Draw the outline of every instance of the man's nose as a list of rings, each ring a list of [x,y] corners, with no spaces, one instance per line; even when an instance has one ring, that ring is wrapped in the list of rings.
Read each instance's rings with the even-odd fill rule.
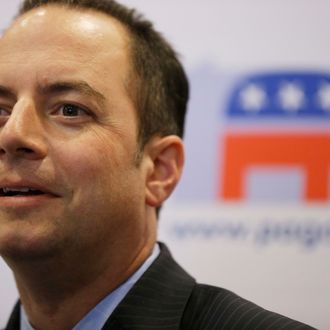
[[[33,160],[38,160],[44,158],[47,153],[47,147],[45,141],[45,130],[42,124],[42,120],[33,103],[21,102],[17,102],[11,113],[5,123],[0,128],[0,157],[2,158],[5,156],[13,158],[23,158]]]

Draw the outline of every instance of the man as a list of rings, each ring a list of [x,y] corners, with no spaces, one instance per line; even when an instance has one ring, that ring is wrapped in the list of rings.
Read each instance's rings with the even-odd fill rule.
[[[158,210],[177,184],[183,167],[183,145],[181,140],[188,92],[186,76],[172,49],[150,24],[132,11],[110,0],[26,0],[18,17],[0,40],[0,253],[13,271],[21,300],[13,311],[6,329],[78,330],[89,329],[311,329],[302,324],[263,309],[223,289],[198,284],[174,262],[166,247],[156,241]]]

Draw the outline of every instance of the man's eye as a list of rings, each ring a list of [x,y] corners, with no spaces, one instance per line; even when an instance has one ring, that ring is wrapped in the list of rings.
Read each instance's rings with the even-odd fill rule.
[[[9,116],[10,115],[9,111],[8,111],[5,109],[0,107],[0,116]]]
[[[66,104],[62,106],[61,105],[60,112],[62,116],[71,117],[73,117],[85,115],[88,113],[85,110],[78,106],[71,104]]]

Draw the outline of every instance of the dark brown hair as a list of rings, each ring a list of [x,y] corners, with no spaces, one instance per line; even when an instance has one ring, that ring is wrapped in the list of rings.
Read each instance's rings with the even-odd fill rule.
[[[132,98],[137,108],[139,125],[139,135],[138,139],[141,151],[149,139],[155,135],[165,136],[173,134],[183,137],[184,123],[189,91],[187,77],[176,53],[167,41],[153,27],[152,23],[146,20],[133,9],[128,8],[112,0],[24,0],[18,15],[21,15],[37,7],[49,5],[60,5],[75,9],[92,9],[107,14],[121,22],[126,28],[131,39],[131,52],[133,67],[133,77],[131,78]]]

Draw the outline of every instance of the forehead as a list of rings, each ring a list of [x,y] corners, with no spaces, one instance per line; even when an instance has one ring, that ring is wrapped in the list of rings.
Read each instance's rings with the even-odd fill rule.
[[[43,71],[46,67],[51,75],[65,70],[85,72],[94,71],[99,74],[105,70],[113,71],[113,75],[126,75],[130,65],[129,54],[129,36],[124,26],[115,19],[105,14],[90,10],[81,10],[51,5],[31,10],[16,20],[0,40],[0,70],[5,67],[18,66],[17,69],[38,68],[37,75]]]

